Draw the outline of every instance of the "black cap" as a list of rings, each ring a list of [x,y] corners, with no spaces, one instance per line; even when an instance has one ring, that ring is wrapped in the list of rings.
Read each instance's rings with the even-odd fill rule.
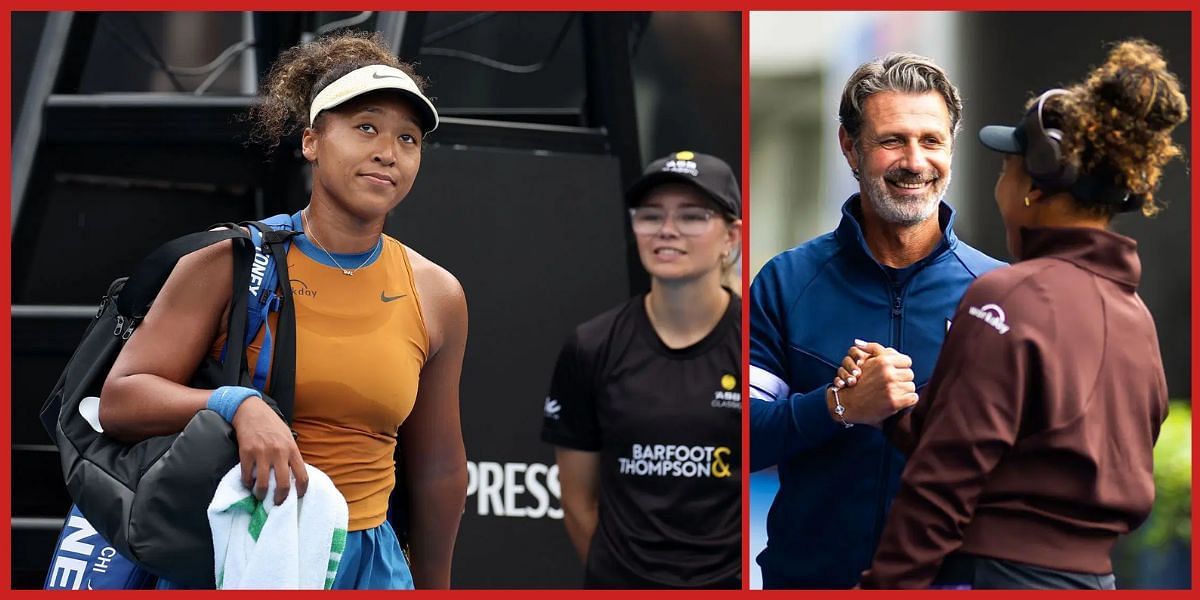
[[[1026,141],[1023,128],[1018,127],[991,125],[980,128],[979,139],[984,146],[994,151],[1009,154],[1023,155],[1025,151]]]
[[[1101,174],[1081,173],[1065,189],[1078,199],[1094,204],[1110,207],[1117,212],[1127,212],[1141,209],[1144,203],[1144,197],[1132,193],[1123,187],[1112,184],[1113,177],[1109,174]],[[1021,124],[1014,126],[989,125],[981,128],[978,135],[981,143],[990,150],[1007,154],[1025,155],[1028,141],[1025,126],[1035,108],[1030,108]]]
[[[740,186],[730,166],[720,159],[713,156],[689,151],[679,151],[658,159],[650,163],[644,170],[642,176],[630,186],[625,195],[627,205],[633,207],[639,204],[650,189],[664,183],[681,182],[693,185],[707,194],[723,212],[735,218],[740,218],[741,208]]]

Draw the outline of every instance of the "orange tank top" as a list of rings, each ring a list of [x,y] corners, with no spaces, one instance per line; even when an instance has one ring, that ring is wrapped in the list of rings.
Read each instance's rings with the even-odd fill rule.
[[[395,484],[394,454],[398,429],[414,407],[420,372],[428,356],[428,338],[406,250],[396,239],[383,235],[380,256],[348,277],[305,238],[297,237],[288,252],[288,269],[296,311],[296,391],[293,427],[304,460],[326,473],[344,496],[349,506],[349,531],[375,528],[386,520],[389,496]],[[260,351],[265,333],[261,332],[247,348],[247,364],[254,365]],[[363,261],[362,255],[335,255],[339,264],[352,269]],[[268,317],[272,332],[276,332],[277,312]],[[214,347],[218,355],[224,343],[223,335]]]

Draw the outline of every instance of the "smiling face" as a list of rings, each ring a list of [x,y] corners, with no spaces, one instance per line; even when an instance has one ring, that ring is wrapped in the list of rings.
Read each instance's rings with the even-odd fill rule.
[[[635,233],[641,262],[651,276],[662,281],[688,280],[711,276],[719,280],[722,260],[731,253],[739,241],[740,221],[727,222],[712,200],[694,186],[681,183],[670,183],[657,186],[648,191],[638,209],[649,209],[661,225],[654,233]],[[684,226],[692,235],[683,235],[679,224],[684,218],[692,222]],[[702,225],[698,220],[701,214],[710,215]]]
[[[863,105],[863,124],[857,141],[842,129],[839,133],[842,149],[852,169],[859,170],[862,196],[866,199],[863,211],[870,211],[889,223],[906,226],[916,225],[936,214],[938,206],[948,187],[951,176],[952,139],[950,114],[944,99],[936,91],[919,94],[888,91],[875,94],[867,98]]]
[[[303,131],[302,153],[313,165],[313,196],[333,203],[365,220],[382,218],[404,198],[410,190],[420,167],[422,134],[417,113],[409,103],[391,91],[381,91],[362,95],[335,108],[321,113],[315,125]]]

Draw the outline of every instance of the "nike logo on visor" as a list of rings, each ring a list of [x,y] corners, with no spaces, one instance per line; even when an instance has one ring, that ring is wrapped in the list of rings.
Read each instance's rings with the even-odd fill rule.
[[[385,292],[381,291],[380,300],[385,303],[390,302],[402,298],[406,296],[406,294],[401,294],[397,296],[386,296]]]
[[[392,78],[403,79],[402,77],[394,75],[382,75],[378,73],[372,73],[372,78],[375,79],[388,78]]]

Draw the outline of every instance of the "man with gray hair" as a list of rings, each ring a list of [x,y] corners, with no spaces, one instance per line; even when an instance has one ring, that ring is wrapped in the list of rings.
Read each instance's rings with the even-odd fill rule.
[[[902,52],[860,65],[846,84],[839,107],[839,146],[860,189],[844,203],[838,229],[782,253],[763,266],[750,290],[750,459],[752,472],[777,465],[780,485],[767,519],[768,547],[757,558],[766,588],[850,588],[869,565],[904,463],[904,456],[889,445],[883,431],[889,416],[918,402],[916,389],[928,380],[960,297],[975,277],[1002,264],[958,240],[953,231],[954,210],[942,200],[951,179],[951,158],[962,110],[959,94],[940,67],[925,57]],[[836,369],[856,339],[881,342],[889,349],[864,361],[850,382],[836,381]]]

